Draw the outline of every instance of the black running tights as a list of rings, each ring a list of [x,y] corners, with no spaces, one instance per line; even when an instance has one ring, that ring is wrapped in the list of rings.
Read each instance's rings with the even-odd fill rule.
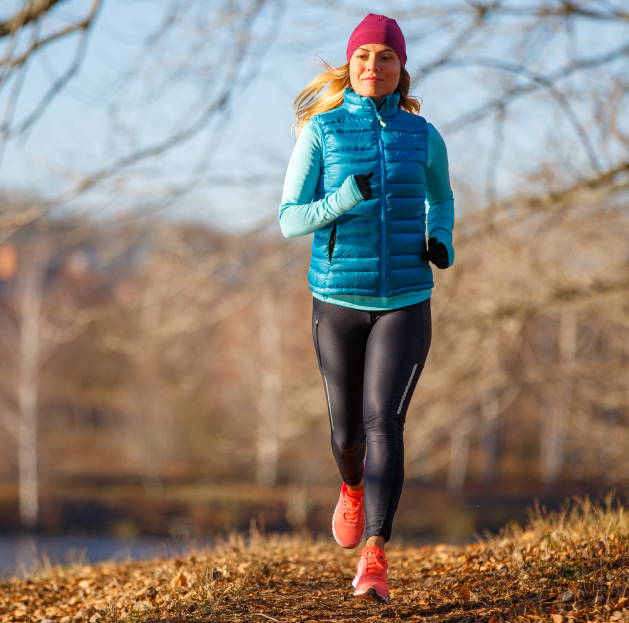
[[[367,451],[364,487],[367,537],[382,536],[389,541],[393,519],[401,494],[404,477],[403,431],[407,409],[427,357],[431,340],[431,322],[430,299],[407,307],[384,311],[363,311],[323,302],[315,298],[313,306],[312,330],[320,369],[327,397],[332,435],[332,450],[344,482],[350,486],[358,485],[363,477],[363,460]]]

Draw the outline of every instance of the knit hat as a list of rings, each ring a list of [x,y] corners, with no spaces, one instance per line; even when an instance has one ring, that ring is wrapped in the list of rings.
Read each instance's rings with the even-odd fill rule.
[[[404,67],[407,59],[405,41],[403,34],[395,19],[389,18],[383,15],[369,14],[364,19],[356,28],[353,32],[349,40],[346,53],[348,62],[356,49],[365,44],[383,44],[388,46],[395,51]]]

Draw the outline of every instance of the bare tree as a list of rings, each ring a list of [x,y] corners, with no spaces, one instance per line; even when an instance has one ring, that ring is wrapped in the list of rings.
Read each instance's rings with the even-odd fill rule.
[[[18,248],[17,260],[18,266],[14,290],[2,309],[3,326],[0,336],[3,351],[4,377],[2,385],[1,407],[4,422],[8,430],[16,438],[18,450],[20,515],[23,527],[34,528],[37,524],[39,479],[38,456],[38,399],[41,367],[53,354],[59,345],[74,340],[97,314],[95,306],[89,309],[78,307],[68,294],[64,278],[58,275],[51,278],[49,272],[53,251],[58,253],[60,248],[53,249],[50,239],[32,233]]]
[[[18,398],[19,422],[19,472],[20,494],[20,514],[22,522],[26,527],[34,527],[37,521],[38,509],[37,429],[37,418],[38,374],[40,365],[42,297],[42,279],[45,258],[41,249],[34,249],[25,262],[21,277],[19,301],[19,377]]]
[[[25,0],[13,15],[0,24],[0,40],[3,48],[0,60],[0,92],[9,92],[0,129],[0,162],[3,157],[7,141],[26,133],[44,113],[55,98],[78,72],[84,59],[91,30],[101,4],[101,0],[92,0],[84,15],[74,20],[65,19],[59,24],[54,23],[56,5],[63,5],[63,0]],[[35,58],[45,52],[50,45],[69,38],[76,34],[79,36],[73,61],[63,74],[57,78],[31,110],[25,118],[15,121],[15,114],[30,64]],[[51,28],[46,28],[51,22],[55,25]]]
[[[278,301],[274,300],[275,293],[265,289],[259,299],[258,317],[260,337],[260,387],[257,447],[256,481],[261,485],[266,486],[274,485],[277,480],[279,452],[279,436],[281,408],[282,376],[281,310]]]
[[[233,101],[241,91],[253,83],[260,63],[277,33],[278,18],[261,25],[260,17],[268,7],[279,17],[282,6],[273,0],[242,0],[208,4],[200,1],[171,0],[157,8],[157,24],[133,35],[142,40],[136,52],[118,60],[115,75],[105,84],[91,84],[87,97],[93,107],[102,111],[100,123],[109,125],[99,158],[89,158],[90,166],[64,171],[63,190],[29,207],[6,211],[0,220],[5,238],[17,229],[57,209],[98,188],[100,196],[108,195],[107,204],[135,210],[140,202],[156,211],[174,203],[195,189],[207,175],[209,164],[221,143]],[[65,9],[68,3],[61,0],[23,0],[16,4],[15,13],[0,24],[0,94],[5,93],[4,115],[0,123],[0,163],[8,145],[26,135],[46,115],[51,115],[50,104],[63,93],[71,81],[80,79],[82,67],[90,53],[89,43],[91,34],[100,27],[99,13],[108,9],[100,0],[91,0],[78,17]],[[51,65],[46,53],[52,43],[60,44],[72,54],[72,61],[65,67],[61,56],[49,67],[55,77],[37,101],[27,98],[25,85],[31,80],[31,67],[38,58]],[[185,175],[168,179],[169,168],[159,159],[194,139],[207,145]],[[138,182],[141,178],[145,182],[138,198]],[[146,194],[149,188],[154,188],[150,202]],[[131,8],[121,7],[122,17]]]

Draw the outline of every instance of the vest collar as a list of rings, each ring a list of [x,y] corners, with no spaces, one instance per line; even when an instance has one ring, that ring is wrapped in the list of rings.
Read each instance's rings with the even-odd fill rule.
[[[399,92],[395,92],[384,99],[381,103],[379,112],[374,102],[370,98],[359,95],[352,89],[348,87],[344,91],[344,101],[343,105],[350,113],[362,116],[378,115],[382,118],[390,118],[397,112],[400,97]]]

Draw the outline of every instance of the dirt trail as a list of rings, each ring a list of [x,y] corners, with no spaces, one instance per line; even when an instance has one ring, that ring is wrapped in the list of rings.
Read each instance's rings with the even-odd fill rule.
[[[426,621],[551,621],[555,623],[592,620],[629,621],[626,592],[629,582],[629,532],[623,511],[598,511],[583,509],[549,519],[540,516],[525,530],[513,527],[499,537],[462,547],[440,545],[417,548],[395,547],[388,550],[391,605],[383,606],[351,598],[351,583],[359,552],[344,550],[331,543],[313,543],[299,538],[252,535],[250,539],[235,536],[212,552],[194,550],[182,558],[144,562],[111,563],[66,569],[42,569],[38,577],[25,580],[15,579],[0,585],[0,622],[54,622],[159,621],[164,622],[205,621],[357,621],[391,619]]]

